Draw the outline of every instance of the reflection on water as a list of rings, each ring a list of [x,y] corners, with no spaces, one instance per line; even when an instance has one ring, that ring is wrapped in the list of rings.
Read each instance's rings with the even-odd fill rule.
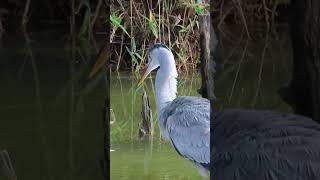
[[[136,90],[136,79],[128,74],[120,73],[122,74],[113,73],[111,77],[111,106],[112,110],[111,121],[111,148],[116,151],[111,152],[111,180],[123,180],[128,179],[133,180],[156,179],[199,179],[200,177],[197,170],[191,162],[179,156],[172,146],[167,142],[160,139],[158,125],[156,119],[156,110],[153,84],[155,79],[148,79],[145,84],[146,90],[151,102],[154,124],[154,137],[149,139],[138,140],[138,130],[139,124],[142,120],[141,112],[142,108],[142,89]],[[185,95],[198,96],[197,89],[200,85],[200,79],[197,73],[192,75],[180,75],[178,78],[178,95]]]
[[[35,37],[31,36],[32,42],[26,43],[23,39],[19,39],[14,36],[8,36],[3,39],[0,49],[0,117],[1,121],[0,128],[0,149],[6,149],[9,153],[18,179],[32,180],[37,179],[47,179],[51,180],[64,179],[102,179],[102,171],[99,161],[103,158],[102,107],[106,88],[102,78],[86,82],[90,61],[94,61],[96,50],[87,45],[73,44],[63,38],[60,34],[40,33]],[[5,174],[2,162],[0,160],[0,179],[8,179]]]

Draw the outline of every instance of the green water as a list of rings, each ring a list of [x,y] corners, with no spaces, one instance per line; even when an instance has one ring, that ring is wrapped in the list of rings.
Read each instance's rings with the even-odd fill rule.
[[[133,78],[128,74],[121,74],[113,73],[111,80],[111,106],[112,110],[111,117],[111,149],[116,150],[111,152],[111,179],[114,180],[130,179],[134,180],[161,179],[201,179],[195,167],[190,162],[179,156],[169,144],[159,138],[159,132],[156,119],[154,92],[153,86],[154,80],[148,79],[145,86],[147,93],[151,99],[155,132],[152,142],[148,140],[142,141],[138,140],[138,126],[141,121],[141,103],[142,89],[136,90],[137,79]],[[283,102],[277,92],[280,87],[284,85],[290,80],[291,68],[291,51],[289,38],[284,34],[278,37],[269,37],[268,42],[262,38],[258,41],[252,41],[248,43],[247,49],[244,41],[236,47],[225,42],[222,43],[221,54],[222,61],[220,67],[224,71],[220,71],[217,78],[215,91],[217,99],[214,106],[216,111],[229,107],[285,111],[291,111],[291,108]],[[196,90],[200,87],[200,77],[196,76],[179,74],[179,88],[178,86],[179,95],[184,95],[199,96]]]
[[[7,35],[2,39],[0,48],[0,149],[8,150],[17,178],[23,180],[40,180],[103,179],[102,170],[99,161],[103,159],[102,107],[106,91],[106,87],[103,78],[99,77],[89,81],[87,78],[90,62],[95,61],[96,50],[91,45],[77,44],[72,45],[68,39],[60,34],[47,32],[42,34],[30,35],[33,40],[29,45],[21,38],[15,35]],[[0,162],[0,180],[7,180],[7,172],[1,159]]]
[[[156,119],[156,110],[153,84],[155,80],[150,78],[146,80],[145,89],[150,98],[154,125],[154,136],[149,139],[139,140],[138,133],[139,124],[142,120],[141,112],[142,108],[142,95],[143,89],[137,89],[136,85],[138,81],[134,77],[127,73],[113,73],[111,77],[111,94],[110,98],[112,111],[111,120],[111,149],[116,151],[110,152],[111,156],[110,166],[111,176],[111,180],[126,180],[169,179],[197,179],[201,178],[193,164],[178,155],[168,142],[160,139],[159,131]],[[178,85],[178,95],[200,96],[196,92],[200,85],[200,76],[197,74],[192,74],[188,75],[180,75]]]

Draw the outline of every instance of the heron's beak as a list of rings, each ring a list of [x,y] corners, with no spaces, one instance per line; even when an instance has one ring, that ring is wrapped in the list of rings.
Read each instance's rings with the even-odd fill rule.
[[[142,69],[142,73],[140,74],[142,74],[141,78],[138,83],[137,85],[139,86],[143,83],[145,79],[152,71],[158,67],[159,67],[159,64],[155,62],[157,61],[150,61],[146,66],[146,67]]]
[[[148,72],[148,67],[146,67],[142,69],[142,74],[141,72],[142,76],[140,80],[139,79],[138,86],[139,86],[143,83],[145,79],[150,72]]]

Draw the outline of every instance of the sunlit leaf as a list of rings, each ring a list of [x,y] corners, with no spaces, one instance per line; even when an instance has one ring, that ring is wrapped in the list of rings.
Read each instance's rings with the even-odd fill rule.
[[[122,18],[120,17],[118,17],[114,15],[113,14],[110,18],[111,21],[113,25],[117,26],[121,26],[122,20]]]
[[[150,10],[149,17],[148,19],[147,17],[143,16],[145,20],[146,19],[147,20],[149,29],[150,29],[153,35],[157,38],[158,38],[158,30],[156,22],[154,17],[151,11]]]
[[[200,15],[204,14],[205,10],[206,11],[209,6],[209,4],[197,3],[193,4],[192,5],[192,6],[197,15]]]
[[[117,16],[114,14],[113,13],[110,17],[111,24],[116,27],[118,27],[122,29],[128,36],[129,38],[130,36],[129,34],[123,25],[122,24],[122,18],[121,16]]]

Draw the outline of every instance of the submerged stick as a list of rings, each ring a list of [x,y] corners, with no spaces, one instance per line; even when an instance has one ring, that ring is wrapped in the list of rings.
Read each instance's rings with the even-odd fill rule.
[[[216,35],[214,31],[209,13],[200,16],[200,41],[201,51],[200,55],[201,63],[201,73],[202,83],[201,87],[198,91],[202,96],[202,97],[206,98],[210,100],[215,100],[214,87],[214,81],[216,70],[216,58],[215,60],[216,55],[215,55],[218,42]]]
[[[139,132],[139,138],[142,138],[147,135],[148,136],[152,135],[153,133],[153,127],[152,114],[152,110],[151,110],[149,97],[147,95],[145,91],[143,92],[142,101],[142,113],[141,111],[142,119],[142,124],[140,125]]]

